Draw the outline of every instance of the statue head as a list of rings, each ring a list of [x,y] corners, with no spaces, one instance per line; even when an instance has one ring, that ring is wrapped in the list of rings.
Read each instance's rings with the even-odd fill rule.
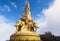
[[[30,11],[30,6],[28,2],[26,4],[25,10],[26,12]]]

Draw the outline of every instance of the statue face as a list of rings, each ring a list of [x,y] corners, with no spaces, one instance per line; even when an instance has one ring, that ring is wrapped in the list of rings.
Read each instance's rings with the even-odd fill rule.
[[[28,8],[26,8],[26,12],[30,11],[30,9]]]

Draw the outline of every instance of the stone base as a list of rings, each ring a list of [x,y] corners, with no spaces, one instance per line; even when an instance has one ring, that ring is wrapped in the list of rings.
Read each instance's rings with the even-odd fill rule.
[[[9,41],[41,41],[40,36],[38,35],[15,35],[17,34],[11,36]]]

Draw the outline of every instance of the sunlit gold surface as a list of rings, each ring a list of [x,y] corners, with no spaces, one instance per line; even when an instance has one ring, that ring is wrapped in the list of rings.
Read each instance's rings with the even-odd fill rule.
[[[12,35],[10,39],[11,40],[40,40],[40,37],[37,35]]]
[[[29,3],[26,3],[25,12],[25,14],[23,14],[21,19],[17,22],[15,26],[16,26],[16,34],[15,32],[12,36],[11,34],[10,40],[15,40],[13,41],[20,40],[40,40],[41,41],[40,36],[39,35],[35,33],[38,27],[31,17],[30,11],[30,7]]]

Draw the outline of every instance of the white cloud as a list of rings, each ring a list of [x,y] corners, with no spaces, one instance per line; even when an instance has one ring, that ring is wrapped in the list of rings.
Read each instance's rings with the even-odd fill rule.
[[[16,8],[17,8],[16,4],[12,2],[9,2]]]
[[[4,41],[9,40],[11,34],[13,34],[15,30],[14,23],[10,22],[10,20],[8,20],[5,16],[1,15],[0,16],[0,41]]]
[[[45,31],[51,31],[52,33],[56,35],[60,35],[60,32],[59,31],[60,31],[60,0],[55,0],[54,2],[50,4],[48,9],[45,9],[41,12],[44,13],[44,14],[47,17],[47,20],[46,21],[47,21],[47,27],[46,24],[45,24],[46,27],[39,31],[40,32],[41,31],[41,32],[45,32]],[[39,24],[39,21],[38,24]],[[39,27],[42,28],[42,27]],[[44,23],[46,23],[44,22]],[[40,20],[40,19],[39,19]],[[43,25],[44,26],[44,25]]]
[[[10,7],[7,5],[3,5],[5,6],[0,6],[0,11],[9,11],[7,12],[11,11]]]
[[[39,28],[37,31],[38,34],[41,34],[45,31],[42,29],[45,29],[47,25],[47,17],[46,19],[44,15],[36,15],[39,17],[35,20]]]
[[[60,35],[60,0],[56,0],[51,4],[50,5],[48,9],[45,9],[41,12],[44,13],[44,15],[48,18],[45,18],[42,16],[39,17],[36,21],[39,27],[40,27],[37,31],[37,32],[44,33],[46,31],[50,31],[56,35]],[[8,20],[5,16],[1,15],[0,16],[0,41],[4,41],[8,40],[11,34],[14,33],[15,29],[13,25],[15,23],[10,22],[10,20]],[[0,8],[0,10],[1,10],[1,9]]]

